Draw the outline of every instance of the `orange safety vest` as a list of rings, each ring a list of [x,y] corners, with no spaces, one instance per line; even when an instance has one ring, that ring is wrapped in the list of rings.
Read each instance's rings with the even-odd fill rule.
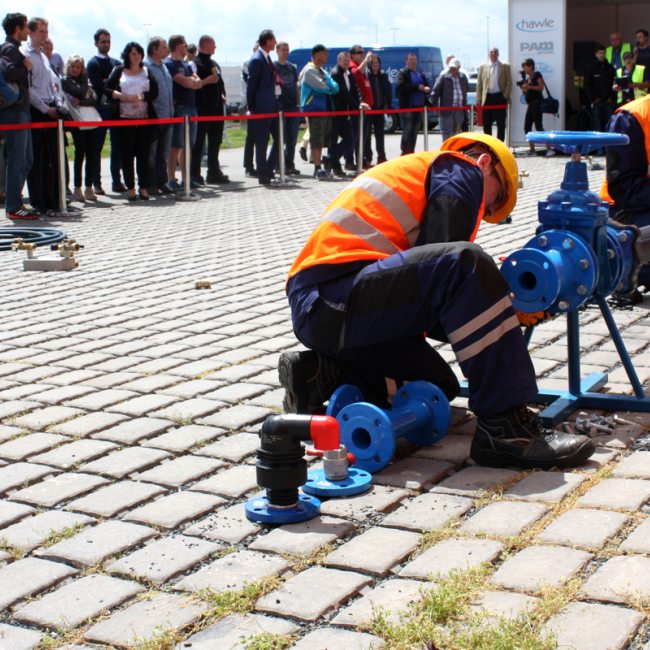
[[[425,152],[401,157],[375,167],[360,175],[327,207],[315,229],[290,269],[288,278],[307,268],[322,264],[339,264],[363,260],[373,261],[413,248],[420,231],[422,218],[429,200],[424,189],[430,166],[438,157],[451,156],[475,165],[474,161],[459,152],[443,152]],[[483,196],[474,232],[469,241],[474,241],[484,213],[484,200]]]
[[[650,94],[630,102],[619,109],[615,112],[626,111],[632,114],[637,120],[643,131],[644,135],[646,151],[646,156],[648,163],[647,177],[650,178]],[[607,177],[605,176],[600,192],[600,198],[611,203],[615,203],[608,191]]]

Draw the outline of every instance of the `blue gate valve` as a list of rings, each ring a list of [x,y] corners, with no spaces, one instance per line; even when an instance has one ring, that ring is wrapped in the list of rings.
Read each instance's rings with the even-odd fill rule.
[[[337,419],[341,428],[341,443],[355,456],[357,468],[373,473],[385,467],[393,457],[396,449],[396,439],[403,436],[411,443],[423,446],[434,444],[446,434],[451,422],[451,408],[445,395],[438,387],[426,381],[415,381],[405,385],[398,391],[393,400],[392,410],[386,411],[363,401],[363,396],[357,387],[349,385],[340,386],[330,399],[326,414]]]

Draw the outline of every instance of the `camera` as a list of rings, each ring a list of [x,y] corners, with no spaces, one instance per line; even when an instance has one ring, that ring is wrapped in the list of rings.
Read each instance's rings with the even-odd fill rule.
[[[515,82],[518,87],[522,87],[526,81],[526,73],[522,70],[518,72],[521,76],[521,80]]]

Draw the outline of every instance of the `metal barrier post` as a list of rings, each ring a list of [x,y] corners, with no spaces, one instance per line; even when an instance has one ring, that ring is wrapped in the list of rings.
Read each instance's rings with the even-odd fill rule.
[[[474,133],[474,124],[475,108],[474,106],[470,106],[470,111],[469,130]]]
[[[190,201],[199,200],[199,196],[191,193],[191,158],[190,135],[190,120],[189,116],[184,116],[184,162],[183,169],[185,193],[178,198],[185,201]]]
[[[424,106],[424,118],[423,125],[424,147],[425,152],[429,150],[428,135],[428,110],[427,106]]]
[[[279,136],[279,154],[280,176],[280,181],[283,185],[285,182],[285,141],[284,134],[283,113],[281,110],[279,113],[279,126],[278,130]]]
[[[364,124],[364,114],[363,109],[359,109],[359,126],[358,135],[359,139],[357,155],[357,174],[363,173],[363,166]]]
[[[52,216],[70,216],[67,206],[66,195],[66,175],[65,171],[66,163],[65,147],[64,124],[63,119],[58,119],[57,124],[57,140],[59,175],[58,181],[59,189],[59,210],[51,213]]]
[[[506,120],[507,122],[506,127],[505,142],[506,146],[510,147],[510,105],[508,102],[506,112]]]

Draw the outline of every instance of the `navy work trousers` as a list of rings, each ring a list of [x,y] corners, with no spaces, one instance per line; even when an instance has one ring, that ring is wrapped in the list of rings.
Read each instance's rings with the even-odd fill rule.
[[[357,385],[368,402],[387,409],[392,386],[408,381],[425,380],[435,384],[451,398],[458,394],[459,386],[454,372],[423,336],[451,343],[463,374],[468,380],[470,396],[469,406],[479,416],[494,415],[519,404],[537,393],[534,369],[509,294],[510,288],[491,257],[476,244],[457,242],[419,246],[367,265],[359,272],[319,284],[317,288],[318,297],[313,303],[314,286],[290,292],[294,329],[299,340],[308,347],[337,358],[342,382]]]

